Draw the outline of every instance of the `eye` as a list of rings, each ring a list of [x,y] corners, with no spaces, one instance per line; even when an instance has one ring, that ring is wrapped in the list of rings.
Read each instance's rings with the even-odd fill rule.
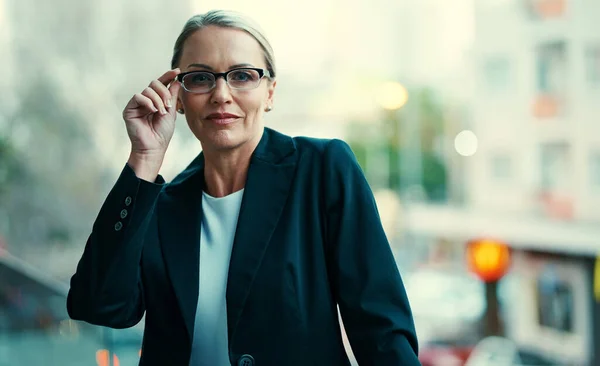
[[[254,81],[256,80],[258,76],[254,70],[237,70],[233,72],[232,72],[229,77],[231,81],[239,82],[243,82]]]
[[[202,72],[197,72],[199,73],[193,73],[186,76],[185,80],[191,82],[189,83],[198,84],[204,84],[212,82],[212,77],[210,74]]]

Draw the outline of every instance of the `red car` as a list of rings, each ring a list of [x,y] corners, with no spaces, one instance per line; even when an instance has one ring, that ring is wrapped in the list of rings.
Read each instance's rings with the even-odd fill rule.
[[[420,347],[419,358],[423,366],[463,366],[473,350],[474,346],[432,345],[427,345],[423,347]]]

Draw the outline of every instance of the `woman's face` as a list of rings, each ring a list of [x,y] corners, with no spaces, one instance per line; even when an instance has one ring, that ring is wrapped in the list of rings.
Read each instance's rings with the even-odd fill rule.
[[[242,147],[247,144],[252,150],[261,138],[264,125],[262,116],[266,108],[272,106],[275,83],[264,77],[257,88],[248,90],[230,89],[221,76],[216,82],[216,86],[208,93],[198,94],[188,92],[181,88],[178,100],[178,109],[183,109],[190,129],[200,141],[204,150],[224,151]],[[238,67],[246,67],[267,69],[263,52],[259,44],[251,35],[238,29],[210,26],[194,32],[185,42],[179,66],[182,72],[197,71],[225,72]],[[218,118],[218,114],[231,114],[235,116],[224,120]]]

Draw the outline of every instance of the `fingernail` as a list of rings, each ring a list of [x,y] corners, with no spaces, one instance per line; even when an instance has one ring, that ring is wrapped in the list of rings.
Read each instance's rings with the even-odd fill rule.
[[[169,99],[167,99],[166,102],[166,106],[169,108],[173,107],[172,106],[171,100]]]
[[[154,113],[158,112],[158,109],[157,108],[153,106],[152,109]]]

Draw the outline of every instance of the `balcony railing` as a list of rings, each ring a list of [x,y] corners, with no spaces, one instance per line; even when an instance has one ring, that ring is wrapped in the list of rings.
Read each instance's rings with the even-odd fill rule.
[[[536,96],[533,102],[532,109],[532,114],[536,117],[541,119],[556,118],[561,114],[563,106],[561,100],[558,96],[550,94],[541,94]]]
[[[572,198],[565,194],[560,194],[550,191],[542,190],[539,194],[539,205],[541,213],[545,216],[551,218],[565,220],[571,220],[574,216],[574,203]]]
[[[532,16],[538,19],[546,19],[559,18],[564,16],[566,12],[567,4],[567,0],[527,0]]]

